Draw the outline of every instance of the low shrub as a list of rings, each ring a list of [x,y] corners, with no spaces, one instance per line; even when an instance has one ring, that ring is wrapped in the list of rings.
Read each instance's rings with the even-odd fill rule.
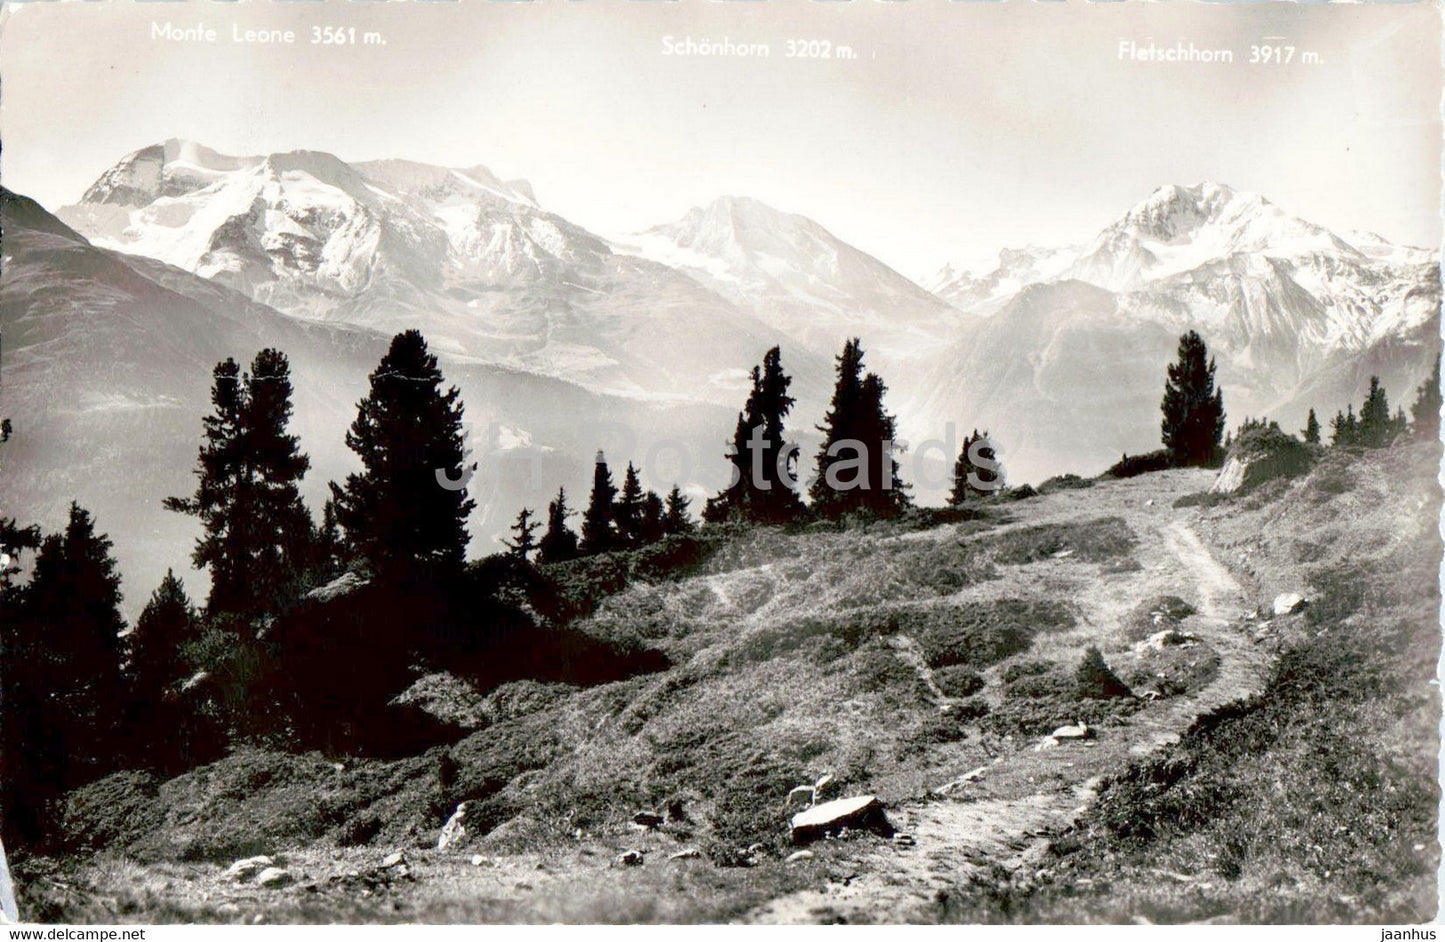
[[[1091,646],[1086,650],[1081,662],[1075,672],[1075,679],[1078,695],[1083,698],[1096,699],[1131,698],[1135,695],[1110,668],[1097,647]]]
[[[1134,456],[1123,455],[1120,461],[1109,468],[1102,476],[1107,478],[1122,479],[1130,478],[1147,473],[1152,473],[1171,469],[1176,466],[1168,450],[1161,449],[1147,454]]]
[[[971,667],[959,664],[943,668],[935,672],[935,681],[946,696],[957,698],[967,697],[983,689],[985,681],[982,675]]]
[[[1146,600],[1135,607],[1124,619],[1126,638],[1131,642],[1141,641],[1160,631],[1179,627],[1186,618],[1196,614],[1196,608],[1177,596],[1163,595]]]
[[[1040,484],[1038,491],[1042,494],[1049,494],[1057,491],[1073,489],[1087,489],[1095,486],[1096,482],[1092,479],[1084,478],[1078,475],[1070,473],[1049,478]]]
[[[1045,524],[1011,531],[996,536],[992,541],[993,557],[999,564],[1020,565],[1038,561],[1066,553],[1075,560],[1086,562],[1103,562],[1127,555],[1135,546],[1135,538],[1124,521],[1117,517],[1104,517],[1078,523]]]
[[[1036,632],[1072,627],[1074,618],[1063,605],[1057,602],[1005,599],[989,603],[960,606],[933,607],[899,612],[899,628],[919,641],[929,666],[936,668],[961,665],[982,669],[1028,649]]]

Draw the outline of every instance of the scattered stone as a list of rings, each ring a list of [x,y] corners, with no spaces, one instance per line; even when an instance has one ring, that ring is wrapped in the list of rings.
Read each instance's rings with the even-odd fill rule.
[[[632,816],[632,824],[637,827],[650,830],[658,828],[663,824],[664,820],[663,816],[657,814],[649,811],[639,811]]]
[[[485,857],[479,854],[474,854],[470,859],[471,866],[478,867],[489,865],[490,861]]]
[[[808,785],[801,785],[793,788],[789,791],[784,806],[790,810],[795,807],[804,808],[811,807],[815,802],[816,795],[814,786]]]
[[[644,863],[644,854],[636,850],[628,850],[617,857],[615,861],[619,866],[630,867],[642,866]]]
[[[379,866],[384,869],[403,865],[407,863],[404,851],[396,851],[384,858]]]
[[[226,902],[218,905],[216,909],[217,914],[228,917],[235,916],[240,914],[240,907],[236,904],[232,902]]]
[[[864,795],[830,801],[813,807],[791,817],[791,838],[794,843],[806,843],[834,833],[840,834],[847,829],[866,829],[888,836],[892,835],[893,829],[884,813],[882,802],[875,796]]]
[[[814,800],[822,796],[823,792],[834,782],[834,777],[830,771],[821,775],[813,784]]]
[[[1070,548],[1066,549],[1063,549],[1051,554],[1051,558],[1056,559],[1063,559],[1073,556],[1074,550]]]
[[[1155,504],[1153,499],[1148,499],[1145,503],[1145,507],[1151,507]]]
[[[910,834],[904,833],[898,833],[893,836],[892,841],[894,845],[902,847],[909,847],[916,846],[917,842],[915,838]]]
[[[1198,641],[1193,634],[1170,628],[1152,634],[1147,638],[1134,646],[1134,652],[1136,656],[1141,656],[1149,652],[1161,652],[1165,647],[1176,646],[1189,646]]]
[[[687,848],[670,854],[667,859],[670,861],[699,859],[703,856],[700,850],[696,848]]]
[[[965,773],[960,777],[945,784],[934,790],[935,795],[946,795],[959,788],[982,779],[987,771],[988,766],[980,766]]]
[[[1278,594],[1273,603],[1273,611],[1275,616],[1283,616],[1297,613],[1309,605],[1308,600],[1301,594],[1297,592]]]
[[[1060,743],[1058,739],[1049,736],[1042,739],[1039,743],[1034,746],[1033,752],[1041,752],[1058,747]]]
[[[766,845],[760,842],[756,842],[745,848],[745,853],[750,856],[758,856],[766,853],[768,849]]]
[[[464,801],[458,804],[457,808],[442,828],[438,840],[437,851],[446,851],[451,848],[459,846],[465,842],[468,836],[468,832],[464,822],[468,803]]]
[[[1080,740],[1090,738],[1094,735],[1094,731],[1084,721],[1080,720],[1073,725],[1058,726],[1049,736],[1057,741],[1074,740]]]
[[[273,866],[262,870],[256,878],[257,885],[268,888],[279,888],[291,884],[295,879],[291,873],[283,868]]]
[[[235,861],[226,871],[226,877],[241,882],[248,881],[263,871],[274,866],[274,861],[272,857],[264,855],[260,855]]]
[[[814,856],[813,852],[808,850],[801,850],[793,853],[786,858],[785,863],[789,864],[806,860],[812,859]]]

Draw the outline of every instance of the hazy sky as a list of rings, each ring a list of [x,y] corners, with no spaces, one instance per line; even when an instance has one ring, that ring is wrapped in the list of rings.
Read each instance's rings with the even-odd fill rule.
[[[394,156],[457,166],[484,164],[504,178],[528,178],[542,204],[594,230],[615,234],[667,221],[721,194],[746,194],[813,217],[839,235],[915,277],[953,256],[973,257],[1005,245],[1081,239],[1164,183],[1216,180],[1259,192],[1307,218],[1338,229],[1368,228],[1400,242],[1440,243],[1440,25],[1433,5],[1265,5],[910,2],[782,0],[754,3],[591,0],[500,2],[146,3],[110,0],[100,3],[4,4],[0,20],[0,133],[4,142],[0,181],[53,207],[76,200],[94,178],[128,151],[170,137],[190,137],[228,154],[317,148],[352,160]],[[1120,61],[1119,41],[1234,50],[1232,66]],[[663,37],[770,44],[769,59],[664,57]],[[785,59],[788,38],[826,39],[852,47],[856,59],[826,61]],[[387,45],[313,46],[307,41],[315,24],[382,32]],[[152,40],[151,23],[204,24],[220,33],[216,44]],[[231,42],[232,27],[292,27],[295,45],[264,47]],[[1297,48],[1290,65],[1248,65],[1249,47],[1266,36]]]

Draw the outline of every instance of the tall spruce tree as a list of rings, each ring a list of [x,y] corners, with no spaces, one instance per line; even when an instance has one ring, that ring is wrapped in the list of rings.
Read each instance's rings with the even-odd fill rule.
[[[538,550],[538,542],[535,536],[536,531],[541,528],[540,524],[535,522],[533,512],[528,508],[523,508],[519,513],[511,529],[513,537],[504,542],[513,557],[523,562],[530,562],[532,554]]]
[[[663,525],[664,533],[668,535],[680,535],[693,532],[695,527],[689,511],[690,499],[686,497],[678,486],[674,485],[666,497],[663,518]]]
[[[665,520],[666,509],[662,497],[653,491],[648,490],[643,499],[640,526],[640,540],[643,545],[649,544],[659,541],[666,535]]]
[[[1204,340],[1192,330],[1180,337],[1176,362],[1169,365],[1161,409],[1164,415],[1161,424],[1162,440],[1174,464],[1184,466],[1209,465],[1218,458],[1225,425],[1222,391],[1215,388],[1215,363],[1208,355]]]
[[[397,334],[370,379],[370,393],[358,403],[358,415],[347,434],[345,443],[360,456],[364,470],[347,478],[344,487],[332,486],[338,517],[352,547],[379,572],[420,571],[435,575],[460,570],[468,541],[467,519],[475,505],[464,486],[466,457],[462,406],[456,386],[442,391],[443,376],[420,331],[410,330]]]
[[[193,565],[208,570],[212,584],[207,608],[214,612],[243,610],[250,607],[245,584],[246,535],[252,530],[243,520],[251,511],[251,488],[245,454],[243,414],[245,389],[239,364],[230,357],[215,366],[211,393],[212,413],[203,418],[203,439],[197,465],[198,488],[191,498],[167,498],[164,504],[170,510],[199,517],[203,529],[192,555]]]
[[[186,646],[196,640],[200,626],[199,618],[181,582],[169,569],[161,583],[152,594],[129,636],[129,670],[139,697],[159,699],[165,691],[190,673],[184,654]]]
[[[603,453],[598,450],[594,465],[594,480],[588,506],[583,517],[580,546],[580,551],[586,555],[607,552],[617,548],[619,543],[618,535],[613,523],[613,508],[617,492]]]
[[[1437,357],[1430,377],[1417,388],[1415,401],[1411,408],[1414,435],[1430,440],[1438,440],[1440,436],[1440,415],[1442,404],[1441,373],[1441,360]]]
[[[293,597],[313,554],[311,519],[300,497],[299,484],[309,467],[309,459],[300,451],[298,438],[287,431],[292,412],[289,362],[282,352],[268,348],[257,353],[249,373],[242,373],[233,358],[220,362],[213,371],[212,414],[203,418],[203,441],[198,459],[196,492],[190,498],[167,498],[166,508],[200,518],[203,530],[192,556],[195,566],[209,570],[212,582],[207,610],[254,616],[276,611]]]
[[[1313,444],[1320,444],[1321,440],[1321,427],[1316,415],[1315,411],[1312,407],[1309,411],[1306,426],[1303,432],[1303,438],[1306,443]]]
[[[128,638],[128,669],[131,688],[126,720],[133,759],[161,769],[177,769],[192,761],[204,761],[199,753],[219,745],[215,734],[207,744],[195,742],[197,730],[195,711],[184,708],[177,698],[177,687],[193,673],[186,652],[200,637],[202,623],[182,584],[171,570],[152,594]]]
[[[613,517],[619,542],[624,546],[636,546],[643,542],[641,533],[644,495],[638,472],[633,463],[629,461],[624,476],[622,488],[613,508]]]
[[[547,527],[538,545],[540,563],[553,563],[562,562],[575,558],[578,554],[578,538],[567,523],[570,513],[564,488],[559,488],[557,497],[549,503]]]
[[[743,412],[739,413],[729,460],[734,465],[733,484],[711,501],[710,515],[715,519],[733,515],[757,522],[783,522],[801,515],[805,509],[798,494],[795,478],[795,454],[786,441],[785,421],[796,401],[788,392],[792,381],[782,368],[780,348],[775,346],[766,353],[762,365],[752,368],[750,393]]]
[[[1392,437],[1392,416],[1386,392],[1380,381],[1378,376],[1371,376],[1369,390],[1363,403],[1359,418],[1357,442],[1365,447],[1372,448],[1382,447],[1388,444]]]
[[[299,484],[311,465],[308,457],[300,451],[299,438],[287,431],[293,412],[289,359],[277,349],[267,348],[257,353],[246,379],[246,395],[241,409],[246,457],[252,467],[253,511],[245,522],[251,529],[246,541],[250,549],[246,579],[253,597],[268,611],[276,611],[296,596],[312,558],[315,539],[311,518],[301,498]]]
[[[0,816],[7,840],[36,841],[46,836],[59,795],[112,771],[122,750],[117,728],[125,707],[120,579],[116,573],[109,537],[97,533],[90,514],[73,502],[65,531],[45,537],[36,558],[31,580],[21,594],[17,611],[0,628],[5,664],[5,696],[3,749],[6,770]]]
[[[1001,491],[1005,484],[1001,468],[997,463],[997,453],[986,431],[981,434],[975,428],[963,443],[954,466],[953,484],[949,503],[954,506],[960,506],[969,500],[990,496]]]
[[[887,387],[876,374],[863,372],[863,353],[858,337],[849,340],[836,360],[837,376],[833,398],[819,430],[825,437],[817,459],[817,477],[810,490],[813,511],[824,517],[836,517],[852,511],[867,510],[887,517],[904,508],[909,501],[894,454],[896,419],[882,406]]]

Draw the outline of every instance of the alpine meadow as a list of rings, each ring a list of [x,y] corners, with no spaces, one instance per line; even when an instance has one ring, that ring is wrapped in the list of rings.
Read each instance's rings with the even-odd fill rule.
[[[149,18],[102,4],[33,4],[4,21],[7,141],[0,233],[0,838],[16,894],[2,921],[70,924],[1062,924],[1195,923],[1412,925],[1437,919],[1442,541],[1438,10],[1391,5],[817,4],[811,13],[781,4],[348,4],[208,8],[218,35],[295,35],[277,44],[148,39]],[[1149,62],[1114,51],[1178,34],[1231,58]],[[1248,45],[1280,34],[1303,56],[1250,64]],[[42,63],[74,59],[82,75],[41,82]]]

